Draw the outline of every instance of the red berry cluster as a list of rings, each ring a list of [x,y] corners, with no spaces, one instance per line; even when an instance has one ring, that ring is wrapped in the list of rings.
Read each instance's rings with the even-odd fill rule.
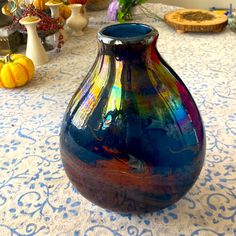
[[[50,34],[59,30],[63,28],[63,23],[60,17],[56,19],[52,18],[46,13],[40,10],[36,9],[35,9],[33,5],[29,5],[28,7],[24,9],[21,15],[21,17],[15,16],[14,16],[13,20],[13,24],[12,26],[21,30],[22,31],[26,31],[25,27],[19,24],[19,20],[24,17],[29,16],[38,16],[41,20],[37,25],[37,31],[40,32],[42,31],[49,35]]]
[[[58,38],[57,49],[58,53],[60,51],[62,46],[64,43],[63,36],[61,32],[60,31]]]
[[[19,22],[20,19],[27,16],[36,16],[40,18],[41,20],[37,25],[37,30],[39,34],[39,36],[45,37],[55,33],[61,29],[63,29],[63,22],[62,18],[59,18],[55,19],[49,16],[47,13],[37,9],[32,5],[28,5],[20,14],[16,14],[13,18],[13,22],[11,26],[11,28],[16,29],[23,33],[23,32],[26,33],[26,29],[25,26],[21,25]],[[60,51],[61,48],[64,43],[63,36],[60,31],[59,37],[57,43],[57,51]]]

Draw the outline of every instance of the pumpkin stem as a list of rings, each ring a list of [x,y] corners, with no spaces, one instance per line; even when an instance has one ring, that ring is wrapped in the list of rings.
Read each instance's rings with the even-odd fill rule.
[[[12,62],[11,58],[11,54],[7,54],[4,58],[6,64],[7,63]]]

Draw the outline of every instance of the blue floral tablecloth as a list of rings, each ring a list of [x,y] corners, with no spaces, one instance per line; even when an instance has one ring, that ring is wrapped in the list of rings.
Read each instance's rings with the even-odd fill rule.
[[[236,235],[236,84],[236,35],[228,29],[218,34],[203,34],[195,33],[178,34],[164,23],[147,18],[137,12],[135,20],[145,22],[157,28],[160,34],[157,46],[163,56],[181,77],[190,90],[201,112],[205,125],[207,137],[207,149],[205,165],[197,182],[188,194],[178,202],[167,209],[144,215],[120,214],[105,210],[92,204],[80,195],[73,187],[66,176],[60,159],[59,144],[59,138],[60,126],[65,109],[71,97],[91,66],[95,58],[97,49],[96,34],[99,27],[108,23],[104,11],[91,14],[91,23],[85,35],[79,38],[70,36],[60,53],[53,52],[49,53],[50,60],[48,64],[38,67],[34,79],[26,86],[20,89],[8,90],[0,89],[0,236],[17,235],[21,236],[40,235],[65,236],[159,236],[193,236],[197,235],[216,236],[231,236]],[[159,4],[146,4],[148,8],[161,15],[174,8]]]

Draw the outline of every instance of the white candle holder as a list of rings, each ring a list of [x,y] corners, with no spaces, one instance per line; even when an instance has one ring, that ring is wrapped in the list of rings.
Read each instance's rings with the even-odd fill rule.
[[[42,20],[38,17],[34,16],[28,16],[23,18],[18,22],[21,24],[25,26],[27,30],[27,39],[26,56],[30,58],[33,61],[34,65],[40,65],[45,64],[49,61],[48,56],[42,44],[41,40],[38,35],[36,28],[37,24]]]

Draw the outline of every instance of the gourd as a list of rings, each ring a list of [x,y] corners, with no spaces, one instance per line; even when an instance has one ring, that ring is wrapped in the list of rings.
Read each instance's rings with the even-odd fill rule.
[[[34,7],[39,10],[43,10],[42,11],[49,9],[47,8],[49,7],[44,4],[49,0],[34,0],[33,3]]]
[[[21,54],[11,54],[13,55],[8,55],[6,56],[4,62],[2,59],[0,62],[0,87],[7,88],[13,88],[20,87],[24,85],[33,78],[35,70],[34,64],[33,64],[32,60]]]
[[[66,20],[66,19],[70,17],[71,13],[71,9],[66,5],[64,4],[59,7],[59,12],[61,17]]]

